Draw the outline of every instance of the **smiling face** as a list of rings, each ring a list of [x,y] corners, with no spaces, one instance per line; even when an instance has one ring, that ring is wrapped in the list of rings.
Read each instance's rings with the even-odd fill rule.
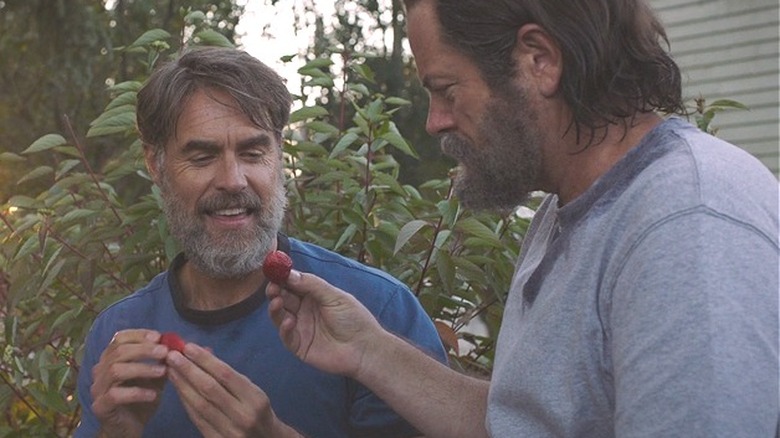
[[[526,91],[508,86],[499,96],[488,87],[474,63],[442,40],[434,1],[424,0],[412,6],[408,13],[408,34],[420,78],[431,95],[426,129],[430,134],[440,137],[443,152],[457,160],[459,165],[455,186],[456,195],[467,207],[479,209],[503,209],[515,207],[524,202],[531,191],[539,189],[541,165],[541,137],[533,104]]]
[[[227,93],[211,89],[200,89],[190,96],[178,121],[175,135],[165,144],[163,156],[157,161],[151,148],[146,149],[146,163],[156,183],[160,186],[164,201],[164,210],[172,233],[182,247],[185,254],[198,270],[213,278],[241,278],[260,268],[264,257],[275,245],[277,233],[281,226],[286,202],[281,152],[278,138],[271,132],[257,127],[238,108],[235,102]]]

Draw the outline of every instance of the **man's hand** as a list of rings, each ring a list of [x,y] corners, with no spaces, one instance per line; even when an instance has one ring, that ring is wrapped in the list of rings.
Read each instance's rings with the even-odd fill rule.
[[[134,329],[117,332],[102,354],[100,359],[93,369],[93,383],[90,389],[93,400],[92,409],[95,415],[101,423],[101,430],[105,433],[110,433],[112,437],[140,437],[145,424],[153,414],[159,402],[159,396],[165,381],[166,366],[159,362],[165,358],[168,349],[158,344],[160,333],[150,330]]]
[[[348,376],[363,384],[427,437],[486,437],[485,420],[489,382],[467,377],[437,361],[405,340],[384,330],[375,318],[357,299],[314,275],[293,270],[283,287],[272,283],[265,290],[269,300],[269,312],[285,346],[307,363],[327,372]],[[403,379],[393,378],[403,374]]]
[[[168,374],[191,420],[206,438],[239,437],[301,437],[291,427],[283,423],[275,416],[270,401],[264,392],[246,377],[237,372],[206,349],[191,343],[187,343],[182,353],[172,350],[167,354]]]
[[[303,273],[293,270],[283,288],[276,284],[270,283],[266,291],[269,301],[269,312],[280,333],[281,338],[286,347],[305,362],[327,372],[353,377],[357,376],[364,361],[373,359],[368,351],[385,332],[370,312],[353,296],[331,285],[313,274]]]

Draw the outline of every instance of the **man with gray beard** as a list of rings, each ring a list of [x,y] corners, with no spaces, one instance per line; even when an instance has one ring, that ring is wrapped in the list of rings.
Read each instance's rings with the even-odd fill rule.
[[[137,121],[149,173],[161,192],[167,225],[183,250],[165,271],[146,286],[102,311],[95,321],[88,336],[77,386],[82,418],[75,437],[239,437],[334,437],[366,436],[410,437],[419,433],[365,387],[353,379],[322,372],[303,363],[283,346],[268,313],[262,264],[266,254],[277,249],[290,255],[296,268],[323,278],[354,294],[385,327],[442,362],[447,358],[434,326],[410,290],[389,275],[280,233],[286,203],[282,154],[282,132],[288,120],[291,98],[280,76],[250,55],[233,49],[204,48],[187,51],[179,58],[156,69],[138,94]],[[182,348],[170,348],[159,341],[173,331],[187,342]]]
[[[645,0],[405,0],[407,30],[419,77],[430,94],[427,129],[459,164],[455,192],[467,208],[506,209],[521,204],[531,190],[548,192],[524,238],[506,302],[490,382],[468,377],[431,360],[385,330],[355,299],[310,273],[293,272],[285,284],[268,287],[271,314],[286,345],[306,362],[327,371],[353,377],[371,389],[428,437],[698,437],[772,437],[779,436],[778,302],[780,254],[778,239],[778,181],[760,161],[737,147],[701,131],[679,116],[684,114],[680,70],[664,48],[665,31]]]

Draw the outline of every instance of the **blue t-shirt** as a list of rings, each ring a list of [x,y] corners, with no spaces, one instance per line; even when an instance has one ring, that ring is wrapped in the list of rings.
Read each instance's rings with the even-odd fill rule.
[[[96,319],[86,340],[85,353],[78,381],[78,395],[82,410],[81,424],[74,435],[78,438],[95,436],[101,426],[91,410],[92,369],[115,332],[133,327],[177,332],[187,341],[211,348],[216,356],[247,377],[266,393],[277,416],[302,434],[313,437],[381,436],[402,437],[417,435],[416,431],[371,392],[354,380],[322,372],[305,364],[284,347],[269,316],[264,292],[266,284],[259,285],[257,293],[240,303],[215,311],[197,311],[183,307],[179,298],[181,293],[175,273],[185,260],[180,256],[172,264],[169,270],[157,276],[145,287],[105,309]],[[386,329],[410,341],[442,362],[446,361],[446,355],[430,318],[407,287],[386,273],[348,259],[328,250],[279,234],[279,249],[290,255],[297,270],[316,274],[336,286],[352,294],[372,312]],[[201,435],[186,413],[172,384],[166,383],[158,409],[146,426],[144,437],[197,437]]]

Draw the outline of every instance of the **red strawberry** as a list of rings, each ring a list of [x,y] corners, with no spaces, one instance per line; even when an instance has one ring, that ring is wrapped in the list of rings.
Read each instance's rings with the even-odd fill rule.
[[[263,274],[272,282],[279,284],[284,284],[289,276],[292,266],[292,260],[286,253],[277,250],[268,254],[265,259],[262,266]]]
[[[166,332],[161,335],[159,343],[164,345],[170,349],[182,353],[185,345],[184,340],[175,332]]]

